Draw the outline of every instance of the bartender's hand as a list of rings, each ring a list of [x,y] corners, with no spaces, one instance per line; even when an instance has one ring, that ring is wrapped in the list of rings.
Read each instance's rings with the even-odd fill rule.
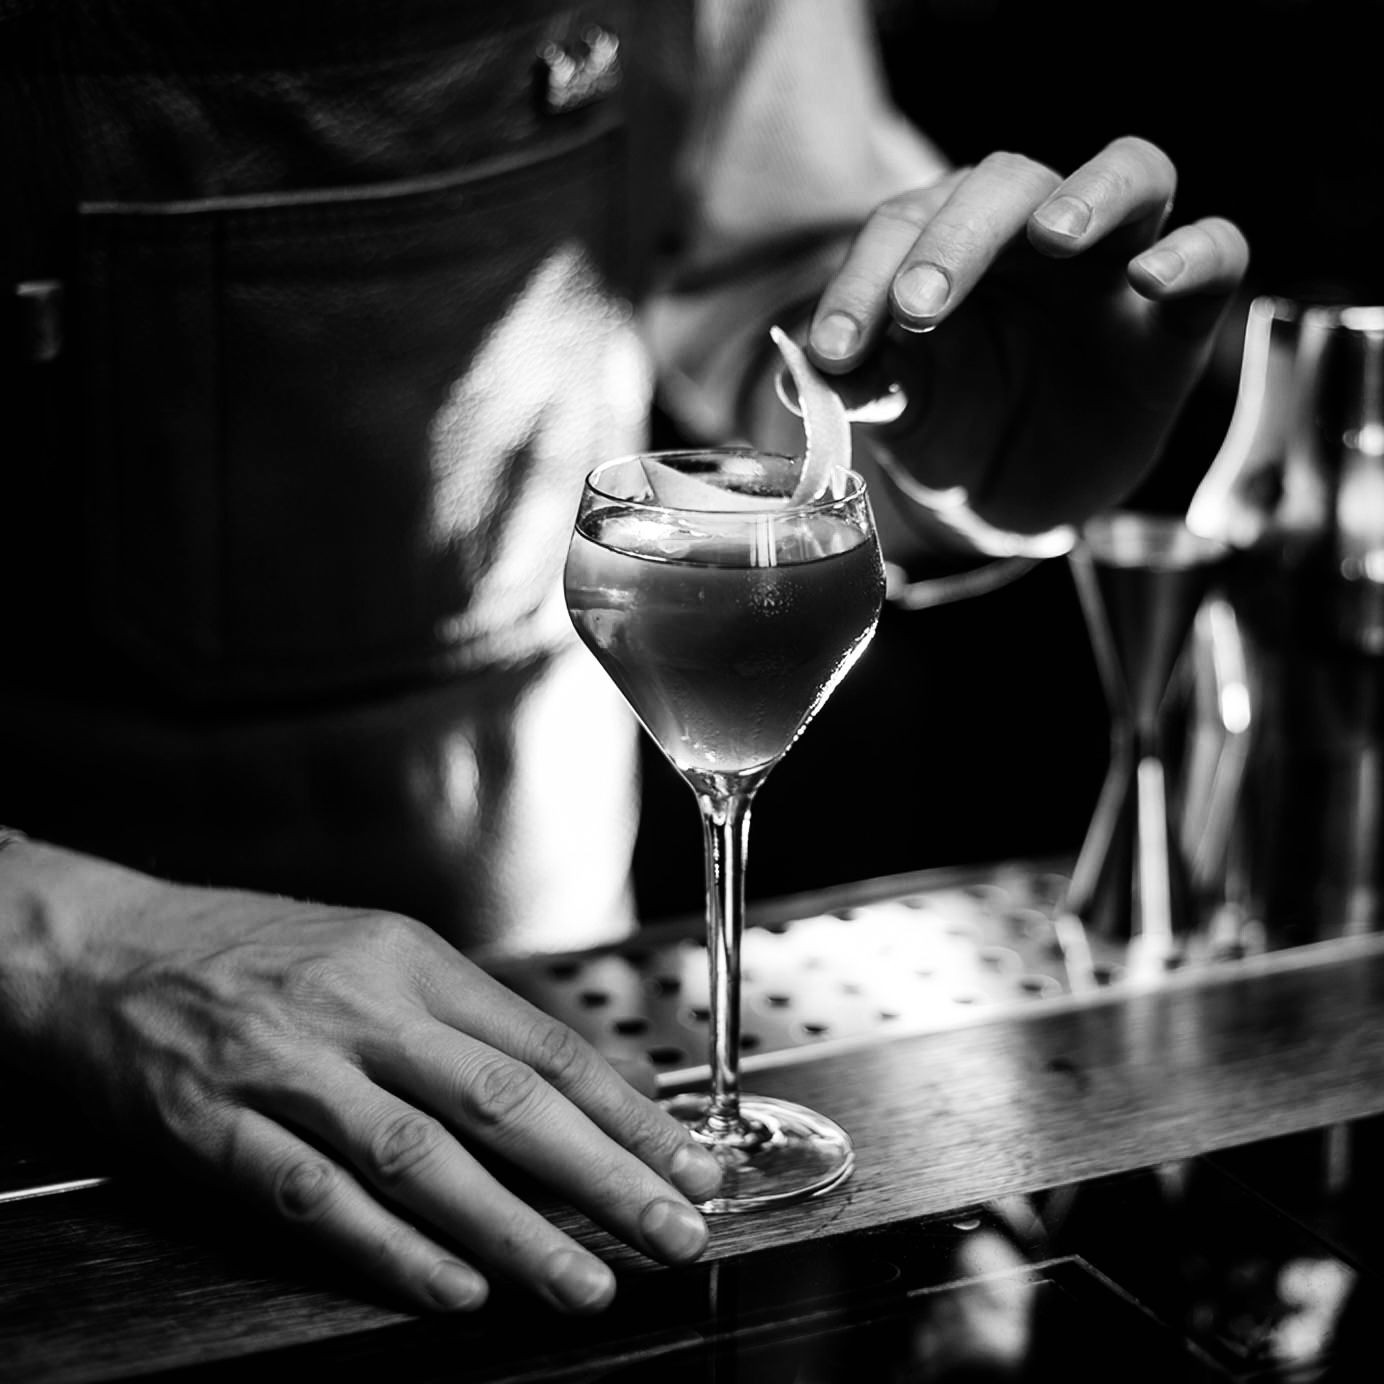
[[[894,456],[930,486],[964,485],[981,516],[1000,526],[1028,532],[1080,520],[1122,499],[1145,474],[1207,360],[1215,331],[1249,264],[1246,240],[1234,224],[1216,216],[1169,228],[1177,172],[1165,153],[1142,138],[1119,138],[1067,177],[1020,154],[996,153],[934,185],[886,202],[868,219],[815,308],[808,338],[809,356],[830,374],[881,369],[902,374],[918,406],[890,445]]]
[[[58,1066],[141,1146],[175,1154],[192,1170],[224,1181],[424,1309],[478,1307],[492,1271],[522,1281],[559,1309],[582,1313],[606,1306],[616,1286],[610,1268],[531,1208],[484,1165],[498,1158],[540,1181],[625,1241],[663,1262],[691,1261],[705,1248],[706,1225],[683,1194],[701,1200],[719,1184],[718,1166],[670,1116],[626,1082],[574,1032],[523,1002],[421,925],[403,917],[310,905],[248,893],[182,887],[30,841],[6,851],[0,884],[0,1020],[0,1038],[33,1060]]]

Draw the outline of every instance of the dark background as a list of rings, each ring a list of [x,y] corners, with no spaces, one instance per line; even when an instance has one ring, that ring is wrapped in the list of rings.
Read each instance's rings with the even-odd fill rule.
[[[1175,221],[1219,213],[1239,223],[1254,256],[1243,296],[1226,321],[1211,368],[1180,419],[1156,472],[1129,501],[1129,508],[1183,510],[1223,437],[1234,401],[1245,307],[1256,293],[1279,293],[1311,300],[1384,302],[1384,131],[1377,66],[1384,9],[1379,0],[1162,0],[1157,6],[1039,5],[1030,0],[875,0],[886,62],[896,100],[956,164],[970,163],[999,148],[1031,155],[1066,174],[1119,134],[1138,134],[1163,146],[1180,169]],[[754,811],[747,892],[753,900],[926,867],[1074,853],[1079,848],[1106,766],[1108,719],[1068,568],[1055,560],[1005,589],[960,604],[917,613],[888,609],[868,652],[759,792]],[[635,863],[636,890],[646,920],[699,909],[702,885],[700,839],[693,795],[645,742],[645,816]]]

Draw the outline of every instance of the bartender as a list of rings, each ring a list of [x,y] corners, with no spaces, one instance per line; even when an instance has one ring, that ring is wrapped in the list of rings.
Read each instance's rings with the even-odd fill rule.
[[[790,326],[823,372],[905,379],[910,413],[860,446],[891,557],[918,543],[909,483],[966,486],[973,510],[999,529],[1039,533],[1115,503],[1154,463],[1248,263],[1244,237],[1226,220],[1174,221],[1175,168],[1145,139],[1094,131],[1090,161],[1062,171],[1009,152],[958,169],[889,105],[867,6],[840,0],[611,4],[578,17],[556,2],[503,7],[474,0],[84,0],[33,0],[0,8],[0,266],[10,290],[3,361],[7,625],[0,701],[0,1054],[56,1086],[135,1146],[268,1208],[416,1308],[475,1308],[493,1274],[517,1278],[561,1311],[594,1311],[612,1298],[613,1274],[495,1176],[497,1157],[536,1177],[627,1242],[667,1263],[700,1254],[707,1230],[691,1204],[715,1187],[715,1162],[569,1030],[510,995],[464,954],[480,944],[529,949],[610,942],[633,926],[628,872],[637,814],[634,726],[567,626],[558,577],[582,475],[598,461],[642,446],[655,396],[694,438],[801,445],[771,386],[770,324]]]

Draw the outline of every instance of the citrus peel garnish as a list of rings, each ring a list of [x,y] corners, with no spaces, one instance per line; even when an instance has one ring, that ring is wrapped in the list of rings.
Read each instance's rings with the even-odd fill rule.
[[[661,462],[647,455],[641,463],[656,504],[671,508],[699,512],[721,512],[764,511],[783,507],[785,502],[781,497],[761,496],[738,492],[731,488],[713,484]]]
[[[826,492],[833,471],[838,468],[849,469],[851,461],[850,425],[845,406],[840,397],[810,362],[799,346],[779,326],[771,326],[770,335],[782,356],[796,388],[805,441],[801,473],[790,503],[797,505],[816,499]]]

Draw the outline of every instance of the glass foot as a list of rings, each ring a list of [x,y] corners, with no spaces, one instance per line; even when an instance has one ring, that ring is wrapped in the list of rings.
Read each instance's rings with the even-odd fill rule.
[[[742,1096],[739,1104],[740,1120],[719,1128],[709,1117],[709,1097],[690,1093],[667,1099],[663,1107],[690,1128],[695,1137],[712,1151],[722,1168],[723,1182],[716,1196],[696,1205],[707,1213],[751,1211],[785,1204],[823,1194],[847,1179],[854,1165],[854,1151],[849,1137],[837,1123],[805,1107],[772,1098]]]

